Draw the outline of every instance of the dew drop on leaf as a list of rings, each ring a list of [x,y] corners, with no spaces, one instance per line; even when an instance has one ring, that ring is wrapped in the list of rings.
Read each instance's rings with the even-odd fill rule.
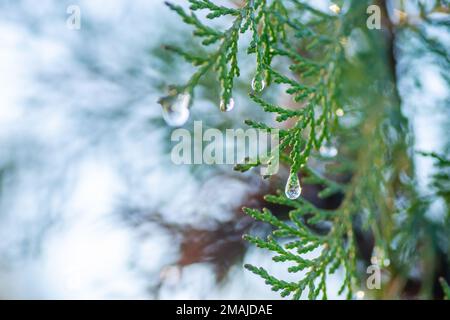
[[[296,199],[300,196],[301,192],[301,190],[300,183],[298,178],[297,173],[290,173],[289,177],[286,184],[285,191],[287,198],[292,199]]]
[[[223,112],[227,112],[231,111],[234,107],[234,99],[232,98],[231,97],[226,105],[225,100],[222,99],[220,103],[220,110]]]
[[[190,95],[185,93],[183,94],[174,95],[172,96],[170,95],[160,99],[158,102],[161,104],[163,117],[167,124],[171,126],[180,126],[184,125],[187,121],[189,117],[190,111],[189,112]]]

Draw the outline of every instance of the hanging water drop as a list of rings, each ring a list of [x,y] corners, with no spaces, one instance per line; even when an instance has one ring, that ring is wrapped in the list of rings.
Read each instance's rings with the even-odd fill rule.
[[[253,79],[251,84],[253,92],[260,92],[264,90],[265,86],[265,81],[260,75],[256,75]]]
[[[340,117],[344,116],[344,110],[342,108],[338,108],[335,113],[336,113],[337,116]]]
[[[359,290],[361,291],[357,291],[356,294],[356,296],[357,300],[361,300],[364,299],[365,293],[366,292]]]
[[[341,8],[337,5],[333,3],[329,6],[329,8],[333,13],[338,14],[341,12]]]
[[[300,196],[301,192],[301,188],[297,173],[293,172],[291,172],[287,181],[285,189],[285,193],[287,197],[288,198],[293,200],[298,198]]]
[[[234,99],[232,98],[231,97],[226,105],[225,100],[222,99],[220,103],[220,110],[223,112],[227,112],[231,111],[234,107]]]
[[[378,257],[374,255],[374,257],[373,255],[370,259],[371,264],[376,265],[378,265]]]
[[[337,149],[332,142],[328,141],[327,141],[320,147],[319,151],[321,156],[327,158],[331,158],[335,157],[338,153],[338,151]]]
[[[189,112],[190,95],[186,93],[175,95],[170,95],[160,99],[158,102],[161,104],[162,108],[163,117],[167,124],[171,126],[181,126],[185,124],[189,117],[190,111]]]

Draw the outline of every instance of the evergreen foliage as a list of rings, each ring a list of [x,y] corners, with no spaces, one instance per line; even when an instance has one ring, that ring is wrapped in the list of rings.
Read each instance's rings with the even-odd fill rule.
[[[283,296],[300,299],[305,292],[310,299],[327,298],[326,277],[341,268],[344,276],[339,293],[346,293],[347,298],[352,299],[358,282],[365,270],[357,267],[358,251],[356,233],[366,229],[374,237],[377,258],[391,261],[390,272],[408,275],[408,265],[411,254],[425,238],[424,229],[435,228],[436,233],[445,238],[444,244],[435,244],[444,252],[448,237],[449,214],[444,225],[432,225],[423,217],[431,197],[442,197],[450,209],[449,160],[435,154],[429,155],[436,159],[439,172],[434,177],[433,187],[436,192],[425,198],[418,195],[414,183],[412,155],[408,124],[400,109],[400,99],[396,86],[395,66],[385,62],[393,59],[392,32],[371,31],[366,28],[366,10],[372,1],[357,0],[349,1],[345,11],[341,10],[343,3],[336,3],[329,12],[320,11],[299,0],[248,0],[234,7],[220,6],[209,0],[189,0],[190,10],[168,3],[166,4],[194,29],[194,36],[200,38],[205,47],[215,47],[202,57],[175,46],[166,47],[196,66],[197,70],[186,84],[174,87],[177,94],[186,93],[192,95],[201,78],[210,71],[216,75],[221,89],[221,100],[218,104],[222,111],[227,111],[232,99],[234,81],[240,74],[238,59],[238,47],[240,36],[249,32],[251,40],[246,52],[255,57],[254,79],[249,97],[266,112],[274,114],[275,120],[283,125],[280,131],[280,146],[281,158],[290,168],[289,181],[296,180],[300,174],[302,185],[318,185],[321,190],[318,196],[323,199],[338,195],[344,198],[337,208],[325,210],[303,198],[291,199],[281,192],[264,197],[266,201],[289,210],[289,218],[286,222],[267,209],[244,208],[246,214],[273,227],[271,235],[266,238],[246,235],[245,239],[258,247],[273,252],[273,261],[289,263],[288,271],[292,273],[305,272],[298,281],[291,282],[276,278],[263,268],[251,265],[244,266],[265,280],[268,285]],[[263,96],[264,87],[279,85],[300,107],[295,109],[269,101]],[[224,18],[231,23],[227,30],[219,30],[209,26],[198,17],[198,12],[206,12],[206,19]],[[339,156],[332,159],[319,153],[335,140],[347,141],[346,145],[336,145],[339,149]],[[349,44],[356,37],[366,45],[356,53],[349,52]],[[276,129],[271,124],[257,122],[250,119],[244,122],[253,128]],[[313,159],[327,164],[327,172],[319,172],[310,163]],[[245,172],[260,163],[239,165],[234,169]],[[448,59],[446,49],[436,44],[433,50]],[[289,61],[289,70],[282,70],[279,63]],[[308,258],[311,251],[320,252],[316,258]],[[411,240],[410,232],[417,232],[417,238]],[[448,286],[443,280],[442,285],[448,296]],[[445,5],[437,0],[433,8]],[[401,254],[393,256],[392,250],[400,250]],[[394,239],[397,244],[396,249],[390,246]]]
[[[447,282],[446,282],[444,278],[440,278],[440,282],[442,286],[444,293],[444,299],[446,300],[450,300],[450,287]]]

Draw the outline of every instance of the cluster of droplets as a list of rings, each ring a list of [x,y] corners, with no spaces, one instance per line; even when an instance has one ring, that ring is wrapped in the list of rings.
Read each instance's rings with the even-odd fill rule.
[[[223,99],[220,101],[220,105],[219,107],[222,112],[228,112],[232,110],[233,110],[235,103],[233,98],[229,98],[228,103]]]
[[[185,124],[189,118],[190,113],[189,108],[191,98],[190,94],[186,93],[177,93],[175,88],[169,95],[159,99],[158,103],[161,104],[163,117],[167,124],[171,126],[181,126]],[[263,91],[266,85],[264,78],[261,74],[257,74],[252,81],[252,90],[255,92],[259,92]],[[225,99],[221,99],[219,107],[222,112],[228,112],[234,109],[235,104],[234,99],[230,97],[227,102]]]
[[[300,196],[301,192],[301,188],[297,173],[291,171],[285,187],[285,193],[286,197],[292,200],[296,199]]]
[[[390,264],[390,260],[387,256],[386,252],[381,247],[375,246],[373,250],[371,259],[370,260],[373,265],[378,265],[382,267],[388,267]]]
[[[190,113],[189,108],[191,97],[188,93],[184,93],[178,94],[175,93],[162,98],[158,102],[162,107],[162,114],[165,121],[168,125],[177,127],[185,124],[189,118]]]

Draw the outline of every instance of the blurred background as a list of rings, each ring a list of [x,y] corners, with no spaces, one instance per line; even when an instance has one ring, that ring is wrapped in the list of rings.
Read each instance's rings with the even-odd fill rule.
[[[163,44],[178,43],[193,46],[190,30],[159,0],[107,0],[61,1],[1,0],[0,9],[0,299],[43,299],[162,299],[166,298],[215,299],[271,299],[279,297],[258,278],[241,267],[244,262],[267,268],[284,279],[294,278],[283,267],[273,263],[270,255],[244,243],[241,237],[245,232],[264,233],[264,228],[242,214],[241,206],[261,207],[263,195],[274,190],[286,180],[284,170],[268,184],[257,172],[233,173],[231,166],[174,166],[170,160],[171,130],[162,119],[158,98],[165,94],[168,84],[186,81],[194,69],[162,49]],[[398,82],[403,102],[402,109],[409,120],[415,135],[415,148],[424,151],[448,151],[449,89],[441,70],[425,55],[418,56],[413,39],[405,38]],[[236,109],[224,115],[217,107],[219,88],[203,85],[186,128],[190,128],[194,119],[202,119],[205,126],[222,128],[241,127],[245,118],[271,120],[246,99],[252,76],[250,65],[236,84]],[[433,160],[417,156],[416,162],[419,185],[426,189],[433,169]],[[80,30],[72,30],[66,26],[69,5],[79,5],[81,16]],[[429,29],[444,43],[450,43],[450,33]],[[329,288],[338,287],[342,275],[329,278]],[[329,1],[310,1],[314,6],[326,10]],[[173,2],[186,5],[185,1],[178,0]],[[339,297],[331,292],[330,299]]]

